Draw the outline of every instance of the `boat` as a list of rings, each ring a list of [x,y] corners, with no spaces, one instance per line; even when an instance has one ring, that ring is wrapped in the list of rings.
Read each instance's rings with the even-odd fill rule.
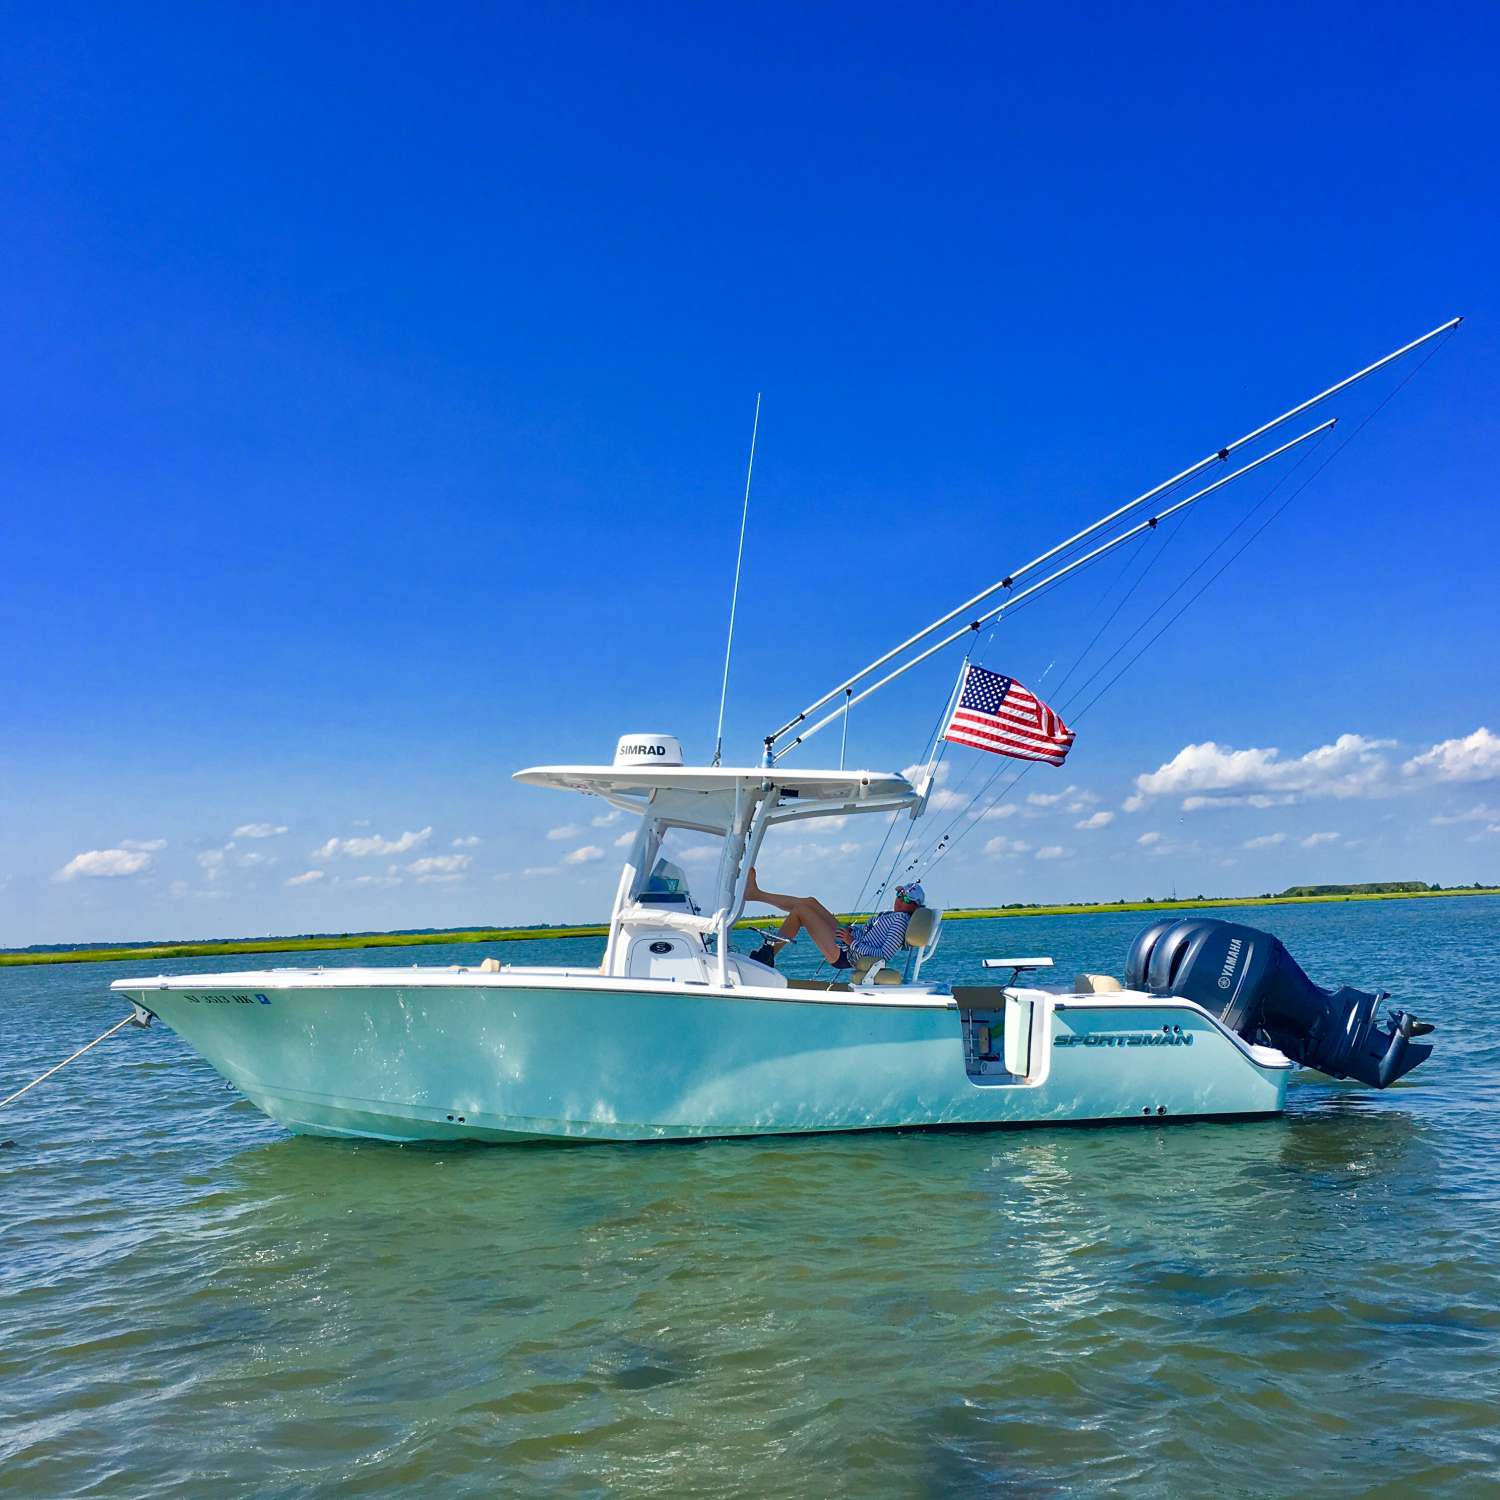
[[[970,986],[935,977],[943,912],[922,904],[908,917],[901,949],[823,978],[796,978],[733,945],[751,871],[769,832],[792,821],[873,816],[896,822],[921,818],[933,792],[936,745],[922,773],[828,768],[790,766],[789,753],[835,722],[870,693],[1100,556],[1332,427],[1327,421],[1097,543],[1098,534],[1301,413],[1456,326],[1454,319],[1215,452],[1022,566],[840,683],[765,738],[758,765],[688,765],[678,739],[659,732],[621,736],[608,763],[537,766],[514,773],[521,784],[590,796],[639,819],[618,880],[602,961],[596,966],[534,966],[487,959],[473,965],[291,968],[121,979],[112,986],[142,1023],[159,1019],[271,1118],[295,1133],[398,1142],[638,1142],[825,1132],[1267,1117],[1283,1111],[1291,1078],[1307,1067],[1378,1088],[1397,1081],[1431,1054],[1430,1027],[1372,991],[1319,989],[1270,933],[1197,917],[1153,922],[1130,947],[1121,976],[1084,974],[1049,988],[1047,956],[995,957]],[[713,841],[717,856],[708,886],[696,893],[671,849],[684,835]],[[1022,590],[1016,582],[1052,561],[1058,566]]]
[[[597,969],[516,965],[308,968],[119,980],[111,988],[169,1027],[266,1114],[295,1133],[399,1141],[638,1141],[857,1130],[1272,1115],[1282,1110],[1295,1059],[1190,995],[1189,976],[1207,973],[1215,987],[1231,954],[1255,995],[1234,998],[1260,1018],[1264,963],[1238,928],[1211,952],[1152,954],[1164,935],[1148,928],[1139,966],[1155,956],[1163,993],[1100,976],[1081,976],[1067,994],[1018,983],[1022,973],[1048,966],[1044,959],[991,959],[1011,983],[952,987],[923,976],[941,935],[941,913],[924,906],[908,926],[902,963],[875,963],[848,980],[790,978],[730,946],[749,870],[767,833],[782,822],[915,811],[923,793],[899,772],[688,767],[670,735],[625,735],[611,764],[549,766],[517,771],[520,782],[592,795],[641,818],[619,882],[602,963]],[[680,866],[659,856],[663,841],[676,829],[717,838],[721,850],[707,910],[700,909]],[[1383,1058],[1394,1042],[1407,1071],[1424,1051],[1397,1028],[1373,1031]]]

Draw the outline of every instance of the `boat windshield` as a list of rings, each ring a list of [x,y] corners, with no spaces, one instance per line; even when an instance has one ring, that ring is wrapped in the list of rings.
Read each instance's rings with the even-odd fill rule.
[[[665,858],[659,858],[637,898],[638,904],[677,909],[698,915],[699,909],[692,899],[686,875],[680,866]]]

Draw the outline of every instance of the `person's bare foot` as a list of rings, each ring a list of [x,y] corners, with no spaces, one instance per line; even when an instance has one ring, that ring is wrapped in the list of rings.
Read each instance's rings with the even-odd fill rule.
[[[755,868],[751,867],[748,873],[745,890],[745,900],[762,901],[762,895],[757,881]]]

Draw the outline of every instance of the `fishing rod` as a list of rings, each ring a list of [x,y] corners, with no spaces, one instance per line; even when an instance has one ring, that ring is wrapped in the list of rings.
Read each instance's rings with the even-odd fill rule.
[[[1102,529],[1125,514],[1216,463],[1226,462],[1231,454],[1439,336],[1457,327],[1463,318],[1455,317],[1336,383],[1212,453],[1167,480],[1122,505],[991,585],[899,644],[808,705],[804,709],[764,739],[766,764],[775,764],[777,742],[816,711],[919,642],[1002,589],[1011,589],[1015,580]]]
[[[1273,449],[1076,558],[1020,592],[1008,596],[1006,600],[931,645],[861,691],[847,698],[843,704],[776,751],[767,743],[767,761],[771,765],[837,718],[846,717],[850,708],[965,635],[977,632],[1020,604],[1075,571],[1138,536],[1156,529],[1162,521],[1194,504],[1308,440],[1325,434],[1338,423],[1335,417]]]

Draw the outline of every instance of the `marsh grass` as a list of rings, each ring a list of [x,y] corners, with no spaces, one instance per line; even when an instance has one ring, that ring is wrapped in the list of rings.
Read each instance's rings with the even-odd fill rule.
[[[487,928],[460,931],[276,937],[132,946],[127,945],[42,952],[0,952],[0,966],[184,958],[477,943],[606,936],[606,923],[559,927]],[[1032,916],[1055,916],[1097,913],[1151,913],[1182,910],[1422,899],[1455,896],[1500,895],[1500,887],[1467,888],[1410,892],[1355,893],[1302,896],[1260,896],[1082,904],[1026,905],[945,910],[945,921]],[[776,925],[778,917],[756,917],[735,924],[741,929],[763,929]]]

